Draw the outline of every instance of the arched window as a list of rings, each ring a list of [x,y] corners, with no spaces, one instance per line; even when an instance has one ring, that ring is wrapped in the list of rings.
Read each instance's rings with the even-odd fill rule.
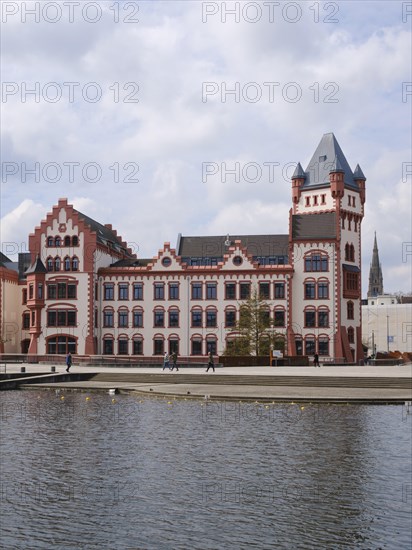
[[[350,259],[351,261],[355,261],[355,249],[353,244],[351,244],[350,247]]]
[[[315,336],[313,335],[307,335],[305,338],[305,355],[314,355],[314,354],[316,350],[316,343]]]
[[[76,354],[77,343],[76,342],[76,338],[64,335],[57,336],[53,336],[47,339],[47,354],[59,354],[64,355],[69,352],[72,354]]]
[[[318,312],[318,327],[326,328],[329,327],[329,309],[326,307],[319,307]]]
[[[47,239],[47,245],[48,247],[52,247],[54,245],[54,241],[53,237],[49,236]]]
[[[217,353],[217,337],[214,335],[207,335],[206,338],[206,352],[207,354],[211,353],[214,355],[218,354]]]
[[[202,355],[203,353],[203,349],[202,351],[203,345],[203,340],[201,335],[194,334],[191,338],[191,355]]]
[[[347,304],[347,319],[349,319],[353,320],[354,318],[354,304],[352,301],[348,301]]]
[[[349,327],[347,333],[348,333],[348,337],[349,343],[354,343],[355,339],[354,334],[354,329],[353,327]]]
[[[128,313],[129,315],[128,309],[123,307],[118,310],[118,327],[127,328],[128,328],[129,324],[129,320]]]
[[[121,334],[118,338],[118,354],[121,355],[128,355],[129,351],[128,349],[129,347],[129,343],[128,336],[125,334]]]
[[[71,261],[69,257],[68,256],[64,258],[64,270],[66,271],[70,271],[71,263]]]
[[[211,306],[212,307],[207,307],[206,312],[206,327],[209,328],[213,328],[217,327],[217,310],[215,307]]]
[[[155,334],[153,338],[153,354],[156,355],[163,355],[164,353],[164,336],[161,334]]]
[[[179,355],[179,336],[176,334],[171,334],[168,339],[169,349],[169,354],[176,353],[176,355]]]
[[[53,258],[49,257],[48,257],[46,261],[46,267],[49,272],[53,271],[54,266],[54,262]]]
[[[165,327],[165,312],[163,308],[159,307],[158,307],[154,309],[153,314],[153,326],[158,328]]]
[[[321,356],[329,356],[329,337],[326,335],[320,335],[318,338],[318,354]]]
[[[171,307],[168,312],[168,326],[171,328],[179,327],[179,309],[176,307]]]
[[[225,310],[225,327],[228,328],[232,328],[236,326],[236,309],[233,307],[227,307]]]
[[[103,326],[106,327],[113,327],[114,325],[114,312],[113,308],[105,308],[103,311]]]
[[[71,241],[70,236],[65,236],[64,241],[64,246],[66,247],[70,247]]]
[[[143,339],[142,335],[138,334],[133,336],[133,347],[132,354],[135,355],[143,355]]]
[[[54,262],[54,270],[57,271],[55,272],[60,271],[61,267],[61,261],[59,257],[55,257]]]
[[[305,327],[315,327],[316,325],[316,309],[313,307],[306,307],[304,311],[304,319]]]
[[[326,279],[319,279],[317,283],[317,298],[320,299],[328,299],[329,297],[329,281]]]
[[[274,326],[277,327],[285,327],[285,310],[284,308],[276,307],[274,311]]]
[[[78,246],[78,238],[76,235],[72,237],[72,246]]]
[[[134,308],[132,313],[133,317],[133,327],[138,328],[142,328],[143,326],[143,308],[139,307],[138,308]]]
[[[198,327],[196,328],[202,327],[202,308],[198,307],[194,307],[191,311],[191,327]]]
[[[305,261],[305,272],[324,272],[328,271],[328,259],[329,259],[328,255],[319,251],[320,252],[312,252],[307,254],[304,259]]]
[[[61,245],[61,238],[58,236],[56,236],[55,239],[55,247],[60,247]]]
[[[77,257],[75,255],[72,260],[72,271],[78,271],[79,265],[79,261]]]

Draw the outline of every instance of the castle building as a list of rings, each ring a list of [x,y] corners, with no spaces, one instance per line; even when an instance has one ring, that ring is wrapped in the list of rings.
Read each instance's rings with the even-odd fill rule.
[[[235,328],[241,304],[256,287],[267,304],[268,312],[285,341],[286,352],[290,355],[313,355],[316,351],[321,357],[350,362],[363,360],[361,328],[361,224],[364,214],[366,180],[359,165],[352,171],[334,135],[330,133],[323,136],[305,171],[299,162],[292,177],[292,207],[289,213],[289,232],[279,235],[178,236],[176,248],[166,242],[152,259],[139,259],[110,225],[103,225],[77,210],[62,198],[29,237],[29,253],[20,255],[16,265],[3,255],[0,259],[1,351],[8,353],[52,354],[105,355],[160,356],[166,351],[176,351],[180,357],[204,356],[210,351],[218,355],[237,338]]]

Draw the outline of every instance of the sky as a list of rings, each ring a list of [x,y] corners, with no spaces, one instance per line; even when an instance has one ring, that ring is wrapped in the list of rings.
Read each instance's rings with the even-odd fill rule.
[[[207,2],[195,1],[79,2],[1,2],[2,39],[1,218],[1,251],[12,259],[26,250],[28,236],[62,196],[67,198],[74,207],[102,223],[111,223],[140,257],[153,257],[166,241],[175,246],[178,233],[193,235],[287,233],[291,194],[290,177],[297,162],[306,167],[323,134],[333,131],[352,169],[359,163],[366,177],[367,196],[362,231],[363,292],[366,296],[373,241],[376,230],[386,292],[412,291],[412,173],[411,150],[412,83],[411,56],[412,3],[395,1]]]

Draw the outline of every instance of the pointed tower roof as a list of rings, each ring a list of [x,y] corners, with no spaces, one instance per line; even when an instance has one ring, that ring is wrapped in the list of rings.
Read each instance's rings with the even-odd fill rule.
[[[299,161],[294,172],[291,179],[297,179],[301,178],[304,179],[306,178],[306,175],[300,163]]]
[[[353,189],[359,190],[358,184],[355,182],[353,173],[340,146],[333,133],[325,133],[322,138],[310,161],[306,170],[306,179],[303,185],[303,189],[310,187],[325,187],[330,185],[329,175],[331,171],[340,171],[344,173],[344,185]]]
[[[376,232],[375,233],[374,240],[374,244],[371,265],[370,267],[369,278],[368,297],[373,297],[384,294],[383,285],[383,276],[381,266],[379,259],[379,255],[377,243]]]
[[[366,180],[366,177],[365,177],[361,168],[359,164],[357,164],[353,176],[354,174],[354,179],[361,179]]]
[[[47,273],[47,269],[45,267],[39,255],[37,255],[35,260],[31,266],[27,269],[25,273],[26,275],[30,274],[43,273]]]

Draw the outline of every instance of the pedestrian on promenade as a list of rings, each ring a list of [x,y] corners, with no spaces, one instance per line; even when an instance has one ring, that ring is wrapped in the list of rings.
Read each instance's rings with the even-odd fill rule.
[[[69,372],[70,367],[71,369],[72,361],[72,356],[70,352],[66,355],[66,372]]]
[[[167,367],[167,369],[171,369],[170,368],[169,356],[166,351],[164,354],[163,363],[163,367],[162,371],[164,371]]]
[[[173,352],[171,356],[172,362],[172,366],[170,370],[173,371],[175,367],[177,372],[179,370],[177,366],[177,353],[175,352]]]
[[[319,356],[316,352],[314,355],[314,359],[313,364],[314,362],[314,367],[320,367],[319,358]]]
[[[212,352],[209,353],[208,362],[208,368],[207,366],[206,372],[208,372],[211,367],[213,370],[214,373],[215,371],[214,360]]]

